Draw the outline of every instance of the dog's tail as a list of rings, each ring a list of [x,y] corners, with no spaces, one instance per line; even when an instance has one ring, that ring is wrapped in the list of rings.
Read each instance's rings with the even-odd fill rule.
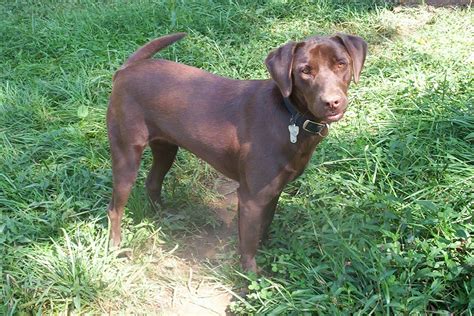
[[[168,35],[156,39],[149,42],[143,46],[139,48],[136,52],[131,55],[124,64],[121,69],[123,69],[131,64],[141,60],[147,59],[152,57],[156,53],[162,49],[170,45],[186,36],[186,33],[176,33]]]

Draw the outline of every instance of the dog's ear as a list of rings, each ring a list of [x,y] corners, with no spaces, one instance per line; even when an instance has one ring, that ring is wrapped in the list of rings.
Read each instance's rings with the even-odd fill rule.
[[[352,60],[353,72],[353,78],[355,83],[359,82],[359,77],[363,67],[367,53],[367,44],[361,37],[357,36],[349,35],[338,33],[335,37],[341,40]]]
[[[269,54],[265,60],[265,64],[272,78],[278,86],[284,98],[285,97],[289,97],[292,91],[292,69],[293,59],[295,51],[297,44],[296,42],[291,41],[286,44],[271,52]]]

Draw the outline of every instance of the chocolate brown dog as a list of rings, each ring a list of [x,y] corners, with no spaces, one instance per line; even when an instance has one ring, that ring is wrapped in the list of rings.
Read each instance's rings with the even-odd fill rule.
[[[312,37],[300,42],[290,42],[271,52],[265,61],[272,79],[264,80],[234,80],[218,76],[190,66],[165,60],[150,59],[155,53],[185,36],[183,32],[154,39],[134,53],[115,75],[107,116],[108,133],[112,157],[113,191],[108,213],[110,219],[112,244],[119,246],[121,239],[121,221],[127,200],[138,171],[143,150],[148,144],[152,149],[153,163],[146,182],[147,189],[151,199],[159,203],[163,178],[170,168],[179,147],[189,150],[226,176],[238,182],[238,220],[241,263],[245,270],[257,271],[255,257],[258,245],[272,221],[276,205],[284,186],[303,172],[316,146],[328,133],[329,124],[342,118],[347,106],[347,91],[352,77],[357,82],[366,57],[367,45],[361,37],[339,34],[332,37]]]

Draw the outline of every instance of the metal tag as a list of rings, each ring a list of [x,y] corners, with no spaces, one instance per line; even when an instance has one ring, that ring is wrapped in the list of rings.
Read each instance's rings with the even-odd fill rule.
[[[299,127],[294,124],[290,125],[289,124],[288,128],[290,135],[290,142],[292,143],[296,143],[297,141],[297,136],[299,132]]]

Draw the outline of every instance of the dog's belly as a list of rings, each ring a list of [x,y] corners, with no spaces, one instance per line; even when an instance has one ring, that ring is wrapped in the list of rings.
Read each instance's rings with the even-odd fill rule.
[[[224,175],[234,180],[238,181],[238,145],[235,140],[237,139],[234,128],[227,126],[214,127],[216,130],[213,134],[200,127],[194,126],[183,127],[181,124],[176,126],[169,126],[165,127],[161,126],[154,128],[155,133],[150,134],[150,142],[157,140],[174,144],[189,151],[209,164]]]

